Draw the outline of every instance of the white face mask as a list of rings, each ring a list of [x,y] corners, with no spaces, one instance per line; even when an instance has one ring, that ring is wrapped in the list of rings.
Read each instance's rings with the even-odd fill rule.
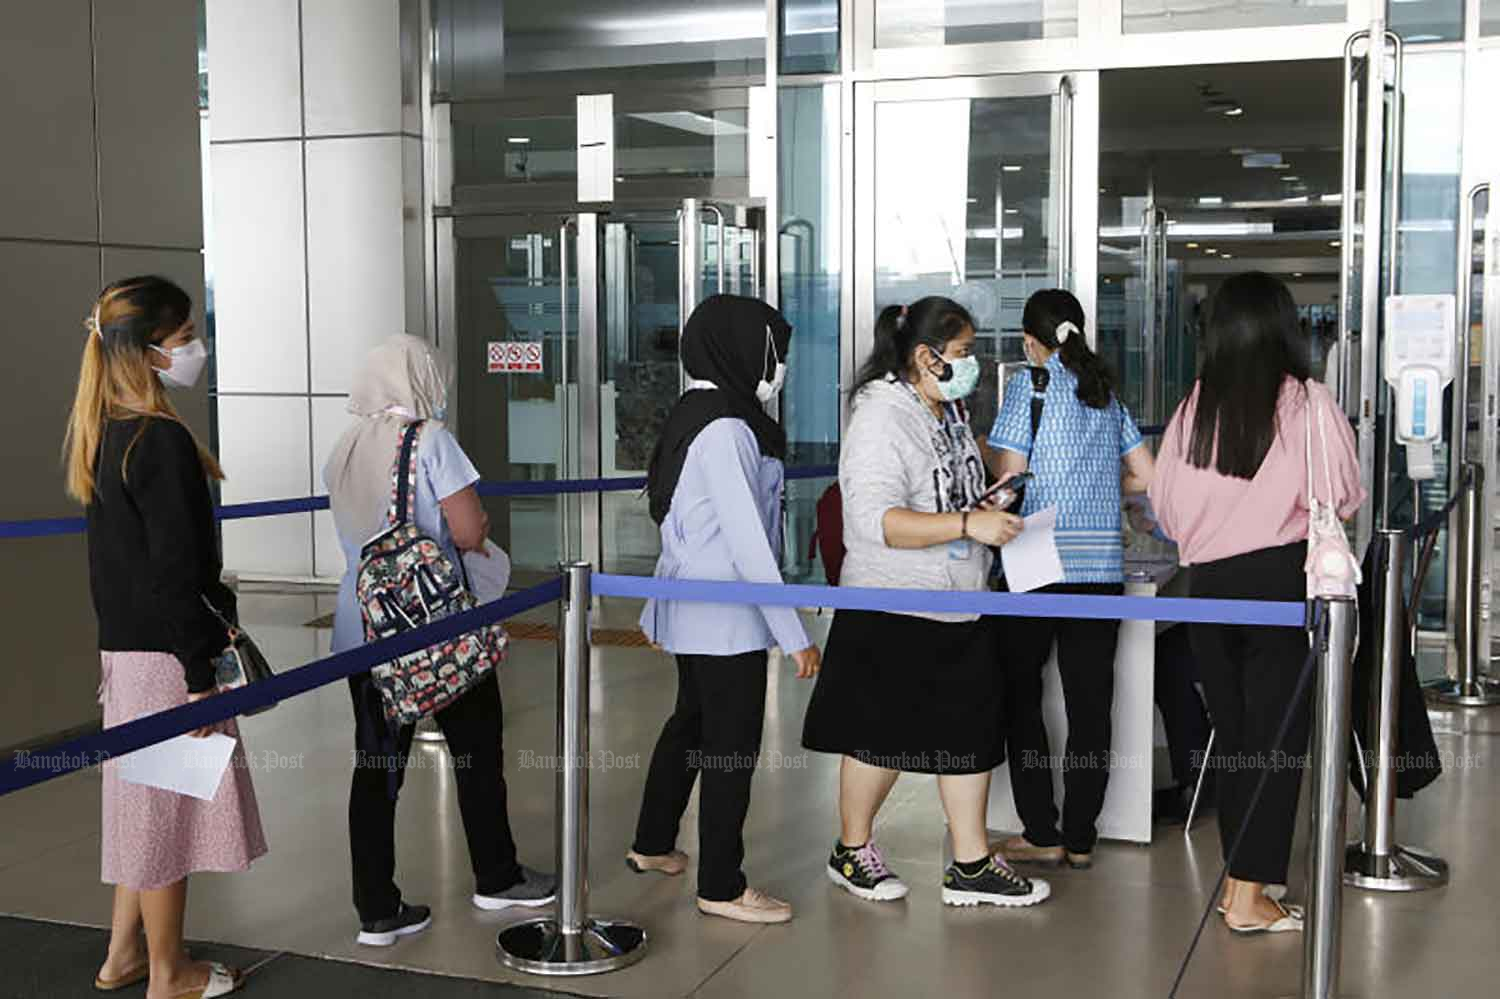
[[[195,386],[200,379],[207,362],[208,354],[206,345],[201,339],[195,338],[189,343],[176,347],[169,351],[155,345],[151,348],[169,359],[169,367],[156,370],[163,383],[180,388],[189,389]]]
[[[772,379],[768,381],[763,377],[757,385],[756,394],[758,400],[763,404],[768,404],[779,395],[785,385],[786,365],[777,357]],[[768,329],[767,334],[768,351],[772,357],[776,357],[774,342]]]

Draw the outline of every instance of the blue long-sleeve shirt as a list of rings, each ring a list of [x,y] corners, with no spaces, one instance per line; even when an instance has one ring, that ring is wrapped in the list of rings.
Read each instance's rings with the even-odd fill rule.
[[[780,584],[781,499],[784,480],[783,462],[761,455],[754,433],[742,419],[722,418],[707,425],[691,443],[666,519],[661,526],[661,553],[655,571],[656,578],[747,582]],[[642,630],[654,642],[673,654],[734,655],[778,646],[789,654],[811,645],[793,608],[654,600],[647,603],[641,619]]]

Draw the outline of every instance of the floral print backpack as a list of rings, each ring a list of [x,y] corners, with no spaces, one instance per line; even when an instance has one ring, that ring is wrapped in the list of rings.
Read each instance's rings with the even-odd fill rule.
[[[478,606],[461,564],[450,558],[438,542],[422,533],[411,517],[411,508],[417,485],[417,445],[423,425],[419,420],[406,426],[393,475],[393,494],[388,527],[364,546],[355,590],[368,643],[388,638]],[[394,726],[411,725],[449,705],[505,660],[508,638],[504,627],[497,622],[372,668],[371,675],[383,699],[387,720]]]

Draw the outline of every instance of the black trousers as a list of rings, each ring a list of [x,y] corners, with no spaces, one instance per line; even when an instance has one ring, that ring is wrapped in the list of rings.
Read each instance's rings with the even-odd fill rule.
[[[1247,828],[1240,850],[1230,867],[1230,875],[1245,881],[1280,884],[1286,881],[1310,721],[1310,689],[1294,707],[1293,696],[1310,650],[1305,631],[1291,628],[1193,624],[1190,633],[1216,733],[1209,764],[1216,776],[1221,844],[1226,858],[1242,824]],[[1205,598],[1301,601],[1305,598],[1305,542],[1193,566],[1191,578],[1192,596]],[[1293,718],[1286,743],[1274,746],[1274,737],[1289,710]],[[1268,772],[1266,786],[1253,813],[1249,811],[1250,799],[1262,774]]]
[[[675,711],[665,724],[652,754],[633,849],[638,853],[657,856],[672,852],[695,780],[701,779],[699,810],[699,859],[698,896],[711,901],[736,900],[746,889],[742,827],[749,808],[751,783],[760,749],[765,705],[768,655],[764,650],[732,656],[677,655],[678,685]]]
[[[1190,787],[1195,784],[1211,729],[1203,698],[1194,683],[1199,679],[1188,626],[1176,625],[1158,635],[1155,645],[1155,669],[1154,700],[1162,716],[1173,779],[1177,787]]]
[[[434,717],[446,739],[477,892],[500,892],[522,881],[507,814],[507,790],[503,775],[502,712],[498,683],[493,673]],[[402,897],[395,883],[395,806],[389,762],[363,748],[357,751],[351,784],[348,815],[354,903],[362,923],[392,917],[399,909]],[[385,726],[384,718],[373,711],[380,700],[367,673],[348,678],[357,725],[356,746],[367,747],[378,741],[369,726]],[[394,751],[397,757],[396,790],[407,761],[415,730],[409,725],[396,734]]]
[[[1097,820],[1103,805],[1109,776],[1115,660],[1119,621],[1100,620],[995,618],[1005,654],[1007,723],[1006,742],[1014,802],[1029,841],[1036,846],[1062,846],[1074,853],[1090,853],[1097,839]],[[1059,813],[1054,800],[1051,751],[1042,712],[1043,670],[1056,643],[1068,730],[1063,768],[1064,798],[1061,833],[1058,828]],[[1039,591],[1054,594],[1120,595],[1122,584],[1058,584]]]

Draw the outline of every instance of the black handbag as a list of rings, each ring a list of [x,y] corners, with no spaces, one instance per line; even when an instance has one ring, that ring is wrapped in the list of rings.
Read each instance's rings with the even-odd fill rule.
[[[257,683],[276,675],[267,659],[250,635],[242,628],[232,622],[204,596],[204,603],[226,629],[229,635],[230,643],[216,662],[218,686],[232,689]],[[274,702],[242,712],[246,717],[262,713],[275,706]]]

